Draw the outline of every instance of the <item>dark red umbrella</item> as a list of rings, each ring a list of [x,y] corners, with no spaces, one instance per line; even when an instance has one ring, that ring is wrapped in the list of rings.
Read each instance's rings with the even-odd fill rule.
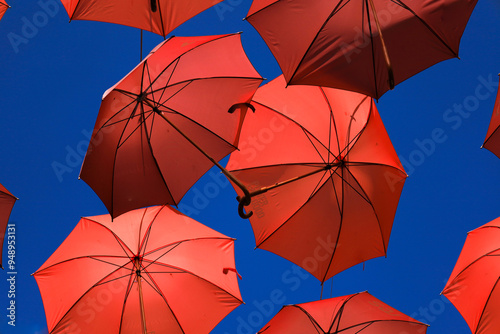
[[[499,88],[492,115],[486,136],[485,140],[482,146],[490,151],[500,158],[500,90]]]
[[[0,248],[0,267],[4,268],[3,267],[2,262],[2,253],[3,247],[1,247],[4,243],[5,233],[7,229],[8,221],[13,207],[17,199],[17,198],[10,193],[4,186],[0,184],[0,233],[1,239]]]
[[[222,0],[133,0],[126,1],[121,0],[61,0],[71,20],[89,20],[114,23],[134,27],[152,32],[165,37],[178,26],[189,19],[206,9],[222,1]]]
[[[193,37],[173,37],[160,44],[134,69],[118,83],[107,91],[104,95],[88,150],[83,163],[80,176],[96,193],[106,206],[110,214],[114,217],[133,209],[152,205],[177,204],[194,183],[215,164],[230,178],[229,173],[217,162],[237,148],[241,125],[246,114],[247,106],[262,80],[246,56],[241,44],[240,33],[215,36]]]
[[[269,47],[279,64],[288,84],[314,85],[339,88],[360,92],[378,99],[389,89],[419,72],[441,61],[458,56],[459,43],[465,27],[477,0],[429,0],[423,1],[387,0],[254,0],[248,13],[247,19],[257,30]]]
[[[395,213],[406,175],[389,138],[372,98],[358,93],[330,88],[307,86],[286,86],[285,79],[281,76],[256,90],[252,103],[256,110],[246,116],[241,133],[239,150],[232,153],[227,168],[252,192],[246,196],[238,189],[242,204],[248,204],[248,200],[253,197],[248,208],[254,213],[249,217],[254,233],[257,247],[277,254],[304,268],[322,282],[336,274],[358,263],[386,254]]]

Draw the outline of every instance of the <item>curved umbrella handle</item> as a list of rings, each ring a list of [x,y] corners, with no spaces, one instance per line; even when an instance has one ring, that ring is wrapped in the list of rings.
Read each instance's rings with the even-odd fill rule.
[[[251,201],[251,196],[247,189],[241,189],[245,192],[243,197],[237,196],[237,199],[239,203],[238,206],[238,212],[240,217],[244,219],[250,218],[253,214],[252,210],[247,213],[244,212],[244,207],[250,205]]]
[[[238,103],[234,104],[229,108],[228,113],[234,113],[236,109],[244,107],[248,107],[249,108],[254,112],[255,112],[255,108],[252,104],[248,103]]]
[[[158,11],[157,10],[157,5],[156,0],[150,0],[151,7],[151,11],[154,12]]]

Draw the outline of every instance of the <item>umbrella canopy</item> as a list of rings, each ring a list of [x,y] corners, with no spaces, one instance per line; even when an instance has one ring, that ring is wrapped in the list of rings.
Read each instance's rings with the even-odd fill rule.
[[[34,275],[39,287],[44,304],[49,333],[143,333],[207,333],[222,319],[242,302],[238,286],[234,260],[234,240],[211,229],[167,206],[132,211],[112,222],[109,215],[82,218],[68,237]]]
[[[177,204],[190,187],[215,164],[222,168],[217,162],[235,149],[238,142],[240,127],[248,108],[243,104],[249,102],[262,80],[244,53],[239,34],[196,37],[173,37],[160,44],[129,74],[105,93],[102,102],[88,150],[83,163],[80,176],[97,194],[113,217],[133,209],[152,205]]]
[[[4,268],[3,267],[2,256],[3,244],[8,223],[9,218],[13,207],[17,198],[10,193],[4,186],[0,184],[0,235],[1,239],[0,246],[0,267]]]
[[[173,30],[184,22],[210,7],[222,1],[222,0],[138,0],[131,1],[113,0],[61,0],[71,20],[88,20],[106,22],[124,25],[134,27],[155,33],[165,37]]]
[[[4,0],[0,0],[0,19],[1,19],[8,8],[10,8],[10,7]]]
[[[372,99],[357,93],[329,88],[306,86],[290,86],[285,89],[285,79],[281,76],[257,90],[252,102],[257,112],[248,114],[241,131],[240,150],[231,154],[227,167],[252,191],[251,196],[255,196],[249,207],[253,214],[250,219],[255,236],[257,247],[273,252],[301,266],[323,282],[335,274],[360,262],[386,254],[394,216],[406,175],[393,147]]]
[[[469,326],[473,334],[488,334],[499,333],[500,327],[499,307],[500,303],[500,287],[498,283],[500,275],[500,262],[498,261],[500,253],[500,217],[468,233],[465,243],[456,264],[442,293],[454,304]]]
[[[312,334],[325,333],[334,334],[338,333],[353,334],[361,333],[366,334],[402,334],[421,334],[426,332],[427,325],[413,319],[379,300],[367,292],[360,293],[295,305],[286,305],[257,333],[274,334]]]
[[[289,84],[327,86],[361,92],[377,99],[397,84],[438,62],[458,56],[459,42],[468,20],[477,0],[431,0],[425,1],[377,0],[254,0],[248,13],[247,19],[256,29],[265,41],[277,60]]]
[[[500,88],[499,88],[491,119],[485,140],[482,147],[486,148],[500,158],[500,132],[499,127],[500,129]]]

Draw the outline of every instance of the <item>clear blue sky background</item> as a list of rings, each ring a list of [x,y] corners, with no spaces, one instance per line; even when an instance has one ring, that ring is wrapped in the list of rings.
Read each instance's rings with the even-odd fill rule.
[[[469,330],[457,310],[440,295],[462,247],[467,232],[500,216],[500,160],[488,151],[480,149],[492,113],[500,69],[500,2],[496,0],[479,0],[462,40],[460,57],[436,65],[401,84],[380,99],[378,107],[394,145],[409,175],[404,188],[394,223],[387,258],[374,259],[345,271],[326,283],[324,297],[337,296],[366,290],[390,305],[430,325],[428,334],[447,333],[467,334]],[[58,0],[26,1],[10,0],[10,8],[0,22],[0,182],[19,198],[10,217],[17,227],[16,328],[7,325],[8,289],[6,272],[0,272],[0,333],[47,333],[42,301],[35,281],[30,275],[49,257],[75,226],[80,217],[107,213],[105,208],[90,188],[78,178],[80,166],[99,107],[102,94],[139,62],[139,30],[111,24],[79,21],[68,23],[68,17]],[[282,258],[262,250],[256,250],[250,224],[237,216],[234,190],[226,182],[218,183],[208,175],[198,182],[182,201],[184,211],[189,210],[191,217],[229,236],[236,238],[236,264],[241,275],[240,288],[245,302],[220,323],[212,333],[245,334],[256,332],[285,304],[319,300],[321,288],[318,281]],[[250,5],[250,0],[226,0],[222,4],[208,10],[176,30],[175,35],[208,35],[243,31],[242,39],[247,54],[261,75],[271,80],[280,74],[278,67],[262,40],[248,22],[242,20]],[[145,32],[145,54],[163,39]],[[54,163],[66,165],[66,172],[58,175],[54,170]],[[432,135],[437,131],[443,133],[436,142]],[[465,112],[460,115],[454,111],[460,105]],[[206,193],[215,183],[218,191]]]

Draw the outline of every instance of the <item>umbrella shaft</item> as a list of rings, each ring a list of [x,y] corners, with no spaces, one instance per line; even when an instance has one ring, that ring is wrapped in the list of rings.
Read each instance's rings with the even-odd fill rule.
[[[339,164],[333,164],[329,166],[328,165],[308,173],[280,182],[270,186],[263,187],[255,191],[251,192],[249,196],[252,197],[259,195],[268,191],[269,190],[282,186],[287,184],[307,177],[318,173],[332,168],[341,165]]]
[[[143,328],[144,334],[147,334],[146,318],[145,313],[143,296],[142,289],[142,283],[140,273],[140,264],[138,259],[137,258],[134,262],[134,264],[136,269],[137,277],[137,281],[139,293],[139,298],[141,314],[141,321]]]

